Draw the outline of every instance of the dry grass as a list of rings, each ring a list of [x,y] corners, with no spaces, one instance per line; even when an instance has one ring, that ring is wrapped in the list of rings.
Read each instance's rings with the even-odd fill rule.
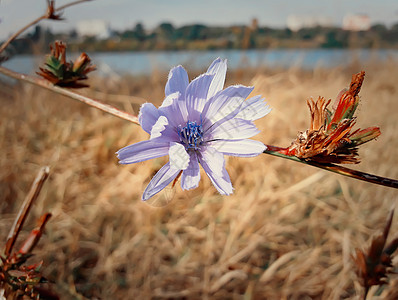
[[[164,208],[154,208],[140,201],[141,194],[153,174],[165,160],[159,159],[127,166],[118,165],[114,153],[121,147],[148,138],[141,128],[54,94],[23,84],[11,89],[0,87],[0,144],[2,149],[0,176],[0,237],[4,242],[16,212],[40,166],[51,166],[51,175],[31,213],[30,222],[23,233],[27,233],[38,217],[47,210],[53,214],[33,259],[44,259],[44,273],[54,284],[54,289],[65,299],[343,299],[359,299],[362,291],[357,281],[351,257],[356,247],[366,248],[372,235],[382,230],[390,208],[398,203],[398,191],[354,180],[282,159],[263,155],[251,159],[229,158],[227,165],[235,190],[233,196],[225,197],[218,195],[205,174],[199,188],[185,193],[176,187],[171,203]],[[243,70],[228,74],[228,84],[242,83],[256,85],[254,94],[262,94],[273,108],[272,114],[257,123],[262,132],[256,138],[268,144],[288,146],[299,130],[305,130],[310,122],[305,99],[319,95],[334,99],[342,88],[348,86],[352,74],[361,68],[306,71],[294,70],[279,72]],[[379,125],[383,135],[376,141],[363,146],[360,152],[363,162],[357,167],[364,171],[398,179],[398,110],[397,63],[369,66],[362,91],[358,127]],[[162,100],[166,74],[155,74],[150,78],[97,79],[92,82],[93,88],[104,93],[95,95],[117,94],[132,95],[157,103]],[[127,97],[111,97],[113,103],[123,108],[136,111],[139,105],[129,105]],[[398,222],[394,220],[391,231],[391,238],[398,232]],[[386,286],[379,299],[395,293]]]

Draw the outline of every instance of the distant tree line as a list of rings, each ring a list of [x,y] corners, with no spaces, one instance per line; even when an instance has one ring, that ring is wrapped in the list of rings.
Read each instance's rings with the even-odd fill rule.
[[[95,37],[79,37],[76,31],[60,34],[53,33],[49,30],[37,26],[33,32],[12,43],[12,52],[17,53],[39,53],[48,52],[48,44],[55,39],[61,39],[67,42],[69,51],[127,51],[162,50],[201,50],[224,49],[258,49],[281,48],[398,48],[398,23],[389,28],[381,24],[374,25],[367,31],[361,31],[357,32],[344,30],[338,27],[319,27],[303,28],[297,31],[293,31],[287,28],[280,29],[267,27],[258,27],[255,19],[250,26],[240,26],[218,27],[197,24],[175,27],[170,23],[162,23],[153,30],[147,31],[141,23],[137,23],[134,27],[123,31],[114,31],[108,39],[99,39]]]

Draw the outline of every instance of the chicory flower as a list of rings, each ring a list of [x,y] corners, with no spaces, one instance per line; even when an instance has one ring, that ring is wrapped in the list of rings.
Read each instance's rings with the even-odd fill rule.
[[[170,71],[165,90],[166,97],[159,109],[150,103],[142,104],[139,115],[139,121],[143,129],[150,134],[150,139],[123,148],[116,153],[121,164],[129,164],[169,155],[169,161],[154,176],[144,191],[142,199],[147,200],[170,184],[182,171],[181,186],[184,191],[195,188],[199,185],[200,177],[200,164],[218,191],[224,195],[230,195],[233,190],[230,178],[225,168],[225,162],[224,155],[247,157],[255,157],[267,148],[263,143],[249,139],[260,132],[252,122],[268,114],[270,109],[259,95],[245,100],[254,88],[240,85],[231,86],[223,90],[227,66],[226,61],[218,58],[211,65],[206,72],[189,83],[188,74],[182,66],[177,66]]]

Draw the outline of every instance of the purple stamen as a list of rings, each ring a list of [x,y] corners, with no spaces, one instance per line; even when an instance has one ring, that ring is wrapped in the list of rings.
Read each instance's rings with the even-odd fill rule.
[[[190,149],[198,150],[198,148],[201,144],[203,141],[203,133],[202,124],[198,125],[194,122],[187,121],[187,125],[186,126],[182,128],[180,126],[178,133],[181,142],[183,143],[187,150]]]

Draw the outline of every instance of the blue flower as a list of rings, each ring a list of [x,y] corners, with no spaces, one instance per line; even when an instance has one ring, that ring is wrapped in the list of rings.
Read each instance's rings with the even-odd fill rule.
[[[150,103],[142,104],[139,115],[139,121],[143,129],[150,134],[150,139],[120,149],[117,154],[121,164],[129,164],[169,155],[169,162],[162,167],[154,176],[144,191],[142,199],[147,200],[167,186],[182,172],[181,181],[182,189],[187,190],[195,188],[199,185],[200,177],[200,164],[218,191],[224,195],[230,195],[233,190],[230,178],[225,168],[224,155],[247,157],[255,157],[267,148],[263,143],[248,139],[260,132],[252,122],[268,114],[270,109],[259,95],[245,100],[254,88],[238,85],[223,89],[227,66],[226,61],[218,58],[211,65],[206,72],[189,83],[188,74],[182,66],[177,66],[170,71],[165,90],[166,97],[159,109]]]

